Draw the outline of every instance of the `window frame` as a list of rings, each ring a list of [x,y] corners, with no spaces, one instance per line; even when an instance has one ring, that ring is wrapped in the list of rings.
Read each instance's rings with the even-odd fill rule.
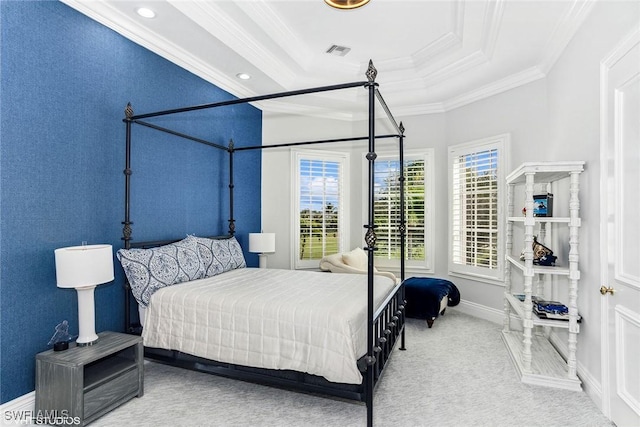
[[[350,157],[349,152],[343,152],[323,150],[291,149],[292,179],[291,189],[293,204],[293,218],[291,232],[291,264],[294,269],[315,269],[319,268],[320,258],[316,259],[305,260],[299,259],[300,237],[300,191],[301,187],[300,164],[301,160],[316,160],[339,163],[340,167],[339,182],[340,192],[338,202],[339,209],[338,212],[338,253],[344,252],[348,244],[349,222],[349,177],[348,168]]]
[[[424,242],[425,260],[405,260],[405,267],[406,271],[412,271],[421,274],[434,273],[434,255],[435,241],[433,225],[434,221],[434,211],[433,207],[435,202],[434,185],[434,148],[427,148],[418,150],[404,150],[403,156],[405,163],[415,160],[422,160],[424,163],[424,201],[425,199],[424,212],[425,223],[424,232]],[[368,220],[368,161],[363,154],[362,180],[363,184],[362,201],[363,208],[362,212],[363,224],[366,224]],[[400,272],[400,259],[393,260],[375,257],[375,268]],[[383,160],[394,160],[399,161],[399,155],[397,151],[385,150],[377,152],[376,162]]]
[[[448,208],[449,228],[448,269],[450,275],[462,277],[494,284],[504,284],[505,244],[505,237],[506,229],[505,220],[506,186],[505,182],[508,165],[510,140],[510,134],[501,134],[448,147],[448,179],[449,199]],[[453,173],[454,159],[467,155],[475,154],[494,149],[497,150],[497,171],[496,175],[497,187],[497,223],[496,234],[497,249],[496,269],[479,266],[473,266],[454,262],[454,201]]]

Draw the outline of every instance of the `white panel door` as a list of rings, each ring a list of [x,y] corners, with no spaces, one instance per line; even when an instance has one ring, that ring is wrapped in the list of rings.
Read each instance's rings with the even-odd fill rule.
[[[602,262],[603,354],[603,410],[618,427],[640,426],[640,28],[620,43],[613,53],[603,61],[601,70],[602,136],[601,168],[602,176],[602,207],[601,212]]]

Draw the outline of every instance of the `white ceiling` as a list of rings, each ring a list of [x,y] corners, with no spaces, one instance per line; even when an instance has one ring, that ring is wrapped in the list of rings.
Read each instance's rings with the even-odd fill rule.
[[[366,81],[365,72],[370,58],[378,71],[377,82],[388,105],[397,116],[443,112],[533,81],[546,75],[592,7],[595,0],[373,0],[359,9],[344,11],[333,9],[320,0],[60,0],[68,5],[128,38],[238,97],[245,97],[349,82]],[[263,111],[325,115],[349,119],[364,114],[366,90],[351,90],[262,102],[257,104]],[[333,44],[352,48],[346,57],[325,53]],[[136,15],[139,6],[151,8],[158,14],[151,20]],[[240,80],[235,76],[241,72],[251,74],[251,80]]]

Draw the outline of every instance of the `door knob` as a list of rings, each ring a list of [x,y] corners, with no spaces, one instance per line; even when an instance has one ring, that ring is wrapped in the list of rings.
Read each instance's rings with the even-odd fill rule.
[[[601,295],[605,295],[608,293],[610,293],[612,296],[615,292],[615,290],[613,288],[607,287],[603,285],[602,287],[601,285],[600,291]]]

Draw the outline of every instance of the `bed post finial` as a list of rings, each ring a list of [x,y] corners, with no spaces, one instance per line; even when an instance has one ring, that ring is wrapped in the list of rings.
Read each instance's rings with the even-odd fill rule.
[[[365,249],[370,251],[374,251],[376,250],[375,246],[377,241],[377,233],[376,235],[374,228],[377,226],[363,225],[365,226],[363,227],[367,229],[364,239],[367,246]]]
[[[128,102],[126,107],[125,110],[125,115],[127,119],[132,119],[130,118],[134,115],[134,111],[133,110],[130,102]]]
[[[375,81],[377,75],[377,71],[373,64],[372,60],[370,59],[368,66],[368,68],[365,74],[369,82],[372,83]]]
[[[402,120],[399,125],[399,129],[402,136],[403,134],[404,136],[405,128],[403,125]]]

